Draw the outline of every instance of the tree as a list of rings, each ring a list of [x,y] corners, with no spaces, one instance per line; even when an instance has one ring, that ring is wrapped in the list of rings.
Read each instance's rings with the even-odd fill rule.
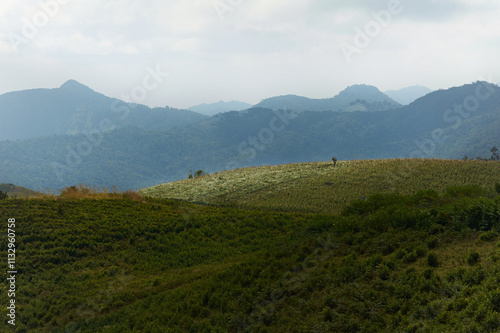
[[[206,173],[202,170],[201,169],[197,171],[194,175],[195,178],[200,177],[206,175]]]
[[[490,151],[491,151],[492,155],[490,159],[495,161],[499,161],[500,159],[500,155],[498,153],[499,149],[497,147],[493,147]]]
[[[332,156],[332,161],[334,164],[334,166],[336,166],[337,160],[338,159],[334,156],[333,158]]]
[[[193,174],[193,170],[189,170],[189,172],[188,179],[197,178],[205,175],[208,173],[206,173],[202,170],[201,169],[199,170],[194,173]]]
[[[8,197],[8,195],[0,190],[0,200],[7,199]]]

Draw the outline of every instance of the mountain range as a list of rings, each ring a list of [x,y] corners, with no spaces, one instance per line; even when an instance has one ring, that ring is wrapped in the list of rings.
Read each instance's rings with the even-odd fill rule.
[[[238,101],[233,101],[227,102],[222,101],[210,104],[206,104],[206,103],[188,108],[190,110],[202,114],[210,116],[217,115],[215,114],[231,111],[241,111],[252,107],[252,105],[250,104]]]
[[[7,115],[13,118],[10,128],[2,122],[3,129],[9,129],[0,142],[0,183],[11,183],[36,190],[57,189],[81,183],[101,186],[137,189],[187,177],[189,170],[211,172],[248,166],[331,160],[334,155],[340,160],[418,157],[435,158],[489,157],[491,148],[500,144],[500,87],[482,81],[431,93],[404,107],[391,100],[374,87],[360,86],[350,87],[335,97],[329,104],[347,105],[360,110],[340,109],[305,110],[322,99],[296,105],[288,104],[280,108],[264,102],[288,101],[287,96],[269,99],[250,109],[223,113],[208,117],[191,111],[166,108],[154,109],[136,105],[124,120],[110,110],[110,102],[127,108],[132,105],[103,96],[75,82],[70,82],[60,88],[12,93],[0,96],[2,103],[10,102],[14,107],[13,95],[17,100],[17,110],[29,115],[29,105],[44,122],[26,124],[27,120],[15,119],[15,113],[1,108],[2,121]],[[85,109],[86,121],[64,122],[56,118],[63,115],[67,119],[75,119],[63,113],[66,105],[67,114],[74,115],[78,105]],[[113,126],[100,126],[104,119],[109,119]],[[367,91],[367,97],[360,96],[358,91]],[[17,132],[27,132],[20,137],[15,138]],[[46,126],[54,123],[60,124],[55,127]],[[175,121],[167,122],[173,116]]]
[[[74,80],[69,80],[59,88],[51,89],[37,89],[7,93],[0,96],[0,140],[11,140],[33,138],[59,134],[78,135],[98,130],[109,131],[119,128],[134,126],[146,130],[166,130],[175,126],[181,126],[207,119],[208,117],[195,112],[170,108],[150,108],[146,106],[132,103],[127,103],[117,99],[107,97]]]
[[[347,88],[332,98],[318,99],[312,99],[300,96],[292,95],[281,96],[269,98],[262,101],[253,107],[262,108],[301,111],[328,111],[343,112],[366,111],[381,111],[393,109],[400,107],[401,105],[383,93],[375,87],[366,85],[355,85]]]

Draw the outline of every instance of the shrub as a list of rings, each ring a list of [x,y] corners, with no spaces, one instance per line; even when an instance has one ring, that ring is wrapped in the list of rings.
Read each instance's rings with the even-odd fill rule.
[[[406,263],[410,263],[415,262],[418,258],[417,252],[415,250],[408,253],[403,257],[403,261]]]
[[[133,201],[144,201],[144,198],[137,192],[130,190],[128,190],[122,194],[123,198],[125,198],[129,199]]]
[[[430,249],[435,249],[437,247],[438,243],[438,239],[436,237],[432,236],[427,239],[427,247]]]
[[[0,192],[0,200],[3,200],[8,198],[8,195],[5,193],[1,191]]]
[[[322,314],[323,320],[329,322],[333,320],[333,317],[331,309],[327,307],[325,307],[322,312]]]
[[[479,197],[484,196],[487,194],[485,190],[481,187],[478,185],[460,185],[462,186],[457,186],[451,187],[446,190],[445,195],[446,197],[457,198],[461,198],[465,197],[470,198],[475,198]]]
[[[496,192],[500,194],[500,183],[496,183],[495,186],[495,188]]]
[[[439,262],[436,254],[431,252],[431,253],[428,254],[427,259],[427,264],[431,267],[437,267],[439,266]]]
[[[480,260],[480,254],[476,251],[474,251],[468,254],[467,259],[468,264],[472,266],[477,264]]]
[[[463,278],[463,282],[467,285],[477,285],[481,284],[484,279],[486,278],[486,274],[483,269],[479,266],[473,270],[469,270],[464,274]]]
[[[494,231],[489,231],[482,233],[479,238],[481,239],[480,240],[488,242],[494,241],[498,236],[498,233]]]
[[[500,320],[497,314],[489,314],[489,315],[486,319],[485,327],[489,332],[493,332],[498,330],[500,327]]]
[[[499,312],[500,312],[500,291],[497,290],[497,291],[491,293],[490,298],[490,302],[492,306],[494,311]]]

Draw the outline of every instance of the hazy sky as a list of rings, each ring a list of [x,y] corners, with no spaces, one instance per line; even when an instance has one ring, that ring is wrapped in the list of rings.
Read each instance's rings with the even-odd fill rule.
[[[188,107],[205,102],[239,100],[254,104],[267,97],[286,94],[294,94],[315,98],[332,97],[349,85],[361,83],[374,85],[383,91],[418,84],[434,89],[447,88],[483,79],[500,82],[500,2],[496,0],[315,0],[20,0],[1,0],[0,5],[0,94],[14,90],[57,87],[69,79],[74,79],[105,95],[120,98],[123,94],[137,96],[138,102],[152,106]],[[156,82],[148,72],[161,71]]]

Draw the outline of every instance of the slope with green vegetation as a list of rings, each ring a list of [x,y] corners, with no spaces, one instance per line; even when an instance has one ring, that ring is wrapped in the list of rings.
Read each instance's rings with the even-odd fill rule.
[[[102,117],[95,114],[89,118],[93,128],[82,127],[81,135],[61,135],[14,141],[0,141],[0,159],[2,163],[2,182],[12,183],[40,191],[48,189],[57,190],[77,183],[87,183],[100,186],[138,189],[187,177],[188,171],[201,169],[209,173],[249,166],[273,165],[314,161],[329,161],[333,153],[342,160],[374,159],[408,157],[461,159],[466,155],[471,158],[481,157],[488,158],[492,147],[499,145],[500,111],[500,88],[483,82],[434,92],[401,109],[375,112],[301,112],[254,108],[241,112],[231,112],[220,114],[204,121],[176,127],[168,118],[145,117],[139,106],[126,117],[128,125],[118,122],[123,113],[111,111],[118,120],[103,113]],[[490,97],[480,101],[475,112],[459,114],[460,107],[479,92],[483,99],[486,93],[492,92]],[[168,130],[156,132],[155,127],[168,126]],[[140,125],[147,118],[152,126]],[[108,118],[112,123],[105,121],[102,129],[99,123]],[[84,129],[90,129],[91,136],[86,135]],[[158,115],[169,114],[158,110]],[[133,125],[140,128],[127,127]]]
[[[492,190],[470,185],[450,188],[441,194],[433,190],[424,190],[410,195],[378,194],[350,203],[337,215],[289,213],[204,206],[162,199],[142,198],[133,192],[96,194],[81,187],[67,188],[60,196],[26,200],[12,199],[0,201],[0,210],[4,218],[16,218],[17,246],[17,332],[305,332],[493,332],[500,329],[500,257],[498,233],[500,229],[500,196]],[[0,292],[0,304],[7,304],[7,293]],[[5,291],[7,287],[4,279],[0,287]],[[6,307],[1,308],[5,319]]]
[[[38,197],[42,196],[44,194],[19,186],[18,186],[11,184],[0,184],[0,192],[4,193],[5,194],[9,197],[21,198]]]
[[[293,164],[240,169],[159,185],[138,191],[143,195],[160,198],[177,199],[199,203],[221,205],[233,205],[258,209],[273,209],[331,214],[340,212],[349,202],[377,193],[393,193],[410,194],[420,190],[433,189],[441,193],[450,186],[469,185],[477,185],[490,189],[490,194],[494,192],[493,188],[496,182],[500,182],[500,162],[474,161],[404,159],[406,160],[379,160],[339,161],[335,166],[330,162]]]

